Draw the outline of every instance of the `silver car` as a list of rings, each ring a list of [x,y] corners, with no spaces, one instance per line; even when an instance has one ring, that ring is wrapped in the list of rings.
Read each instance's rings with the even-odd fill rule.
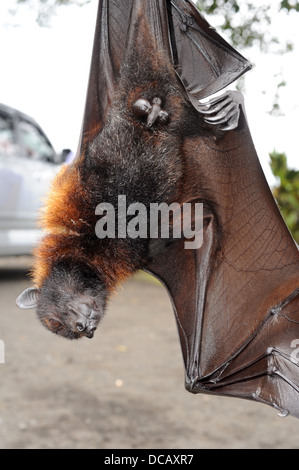
[[[65,150],[58,156],[48,138],[38,124],[30,117],[10,107],[0,104],[0,256],[30,254],[41,234],[36,225],[37,214],[52,179],[59,169],[69,150]]]

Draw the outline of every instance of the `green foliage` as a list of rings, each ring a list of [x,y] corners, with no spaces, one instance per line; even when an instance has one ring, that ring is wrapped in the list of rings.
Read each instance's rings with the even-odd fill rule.
[[[288,41],[282,44],[280,39],[270,33],[271,20],[274,12],[287,11],[299,11],[299,1],[295,0],[265,0],[262,2],[257,2],[253,0],[241,1],[243,0],[199,0],[195,3],[201,12],[206,16],[213,15],[212,25],[225,31],[227,37],[230,43],[241,50],[247,48],[257,45],[261,51],[266,52],[277,48],[280,53],[291,51],[293,47],[292,43]]]
[[[197,0],[196,4],[199,9],[212,25],[218,30],[223,32],[225,37],[229,43],[242,53],[247,49],[252,49],[250,59],[252,63],[256,48],[264,54],[285,54],[293,51],[294,46],[291,39],[283,39],[279,33],[275,32],[272,26],[272,18],[282,17],[293,12],[299,11],[299,0],[263,0],[259,2],[255,0]],[[282,111],[280,107],[280,88],[286,86],[286,82],[283,76],[283,72],[280,70],[273,74],[273,82],[276,87],[276,91],[273,97],[273,104],[272,109],[269,109],[269,114],[276,116],[282,115]],[[237,83],[237,87],[240,91],[244,91],[246,78],[242,77]],[[279,66],[279,61],[277,61],[277,70]]]
[[[273,194],[279,206],[283,216],[295,240],[299,243],[299,170],[296,170],[288,168],[287,159],[286,155],[283,153],[278,153],[274,151],[270,154],[271,162],[271,168],[273,173],[277,178],[278,182],[273,189]]]
[[[287,10],[288,12],[290,11],[294,11],[299,12],[299,2],[294,0],[288,1],[290,0],[282,0],[280,3],[280,8],[283,9]]]
[[[35,13],[35,19],[39,26],[49,26],[51,19],[56,13],[58,7],[72,5],[83,6],[92,0],[11,0],[11,11],[14,15],[18,12],[20,12],[22,7],[27,7],[27,9]]]

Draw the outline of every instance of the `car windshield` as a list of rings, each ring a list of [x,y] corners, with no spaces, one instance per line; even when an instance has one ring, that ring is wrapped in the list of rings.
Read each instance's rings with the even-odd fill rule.
[[[13,123],[9,116],[6,115],[2,113],[0,113],[0,155],[5,156],[15,155],[16,151],[16,145],[14,139]]]
[[[45,137],[39,130],[39,129],[29,122],[22,119],[19,124],[21,135],[26,156],[33,159],[47,160],[50,161],[54,158],[54,150]]]

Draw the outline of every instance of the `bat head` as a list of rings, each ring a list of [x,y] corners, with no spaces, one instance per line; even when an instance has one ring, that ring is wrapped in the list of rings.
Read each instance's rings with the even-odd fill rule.
[[[99,323],[104,314],[106,303],[107,291],[103,283],[99,278],[98,274],[90,267],[83,263],[76,263],[65,261],[55,264],[48,277],[41,288],[28,288],[17,299],[17,305],[22,309],[30,309],[35,308],[38,316],[42,323],[46,328],[54,333],[69,339],[78,339],[82,337],[92,338]]]

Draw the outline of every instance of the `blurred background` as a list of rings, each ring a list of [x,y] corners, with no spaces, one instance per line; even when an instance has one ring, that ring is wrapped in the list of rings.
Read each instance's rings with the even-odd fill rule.
[[[97,8],[97,0],[0,0],[0,261],[0,339],[5,343],[5,357],[0,358],[0,448],[299,448],[299,422],[293,418],[279,419],[273,409],[245,401],[188,394],[184,389],[183,366],[171,304],[164,289],[150,278],[140,273],[125,285],[110,305],[107,316],[94,340],[71,343],[49,334],[41,328],[32,312],[18,311],[14,300],[23,289],[30,286],[28,274],[32,260],[30,253],[40,235],[35,226],[36,216],[40,202],[52,178],[64,161],[71,159],[77,148],[86,93]],[[234,86],[244,92],[248,121],[264,172],[293,236],[299,243],[299,167],[297,138],[299,97],[297,72],[299,40],[299,2],[291,0],[202,0],[195,2],[211,24],[234,46],[253,63],[254,68]]]

